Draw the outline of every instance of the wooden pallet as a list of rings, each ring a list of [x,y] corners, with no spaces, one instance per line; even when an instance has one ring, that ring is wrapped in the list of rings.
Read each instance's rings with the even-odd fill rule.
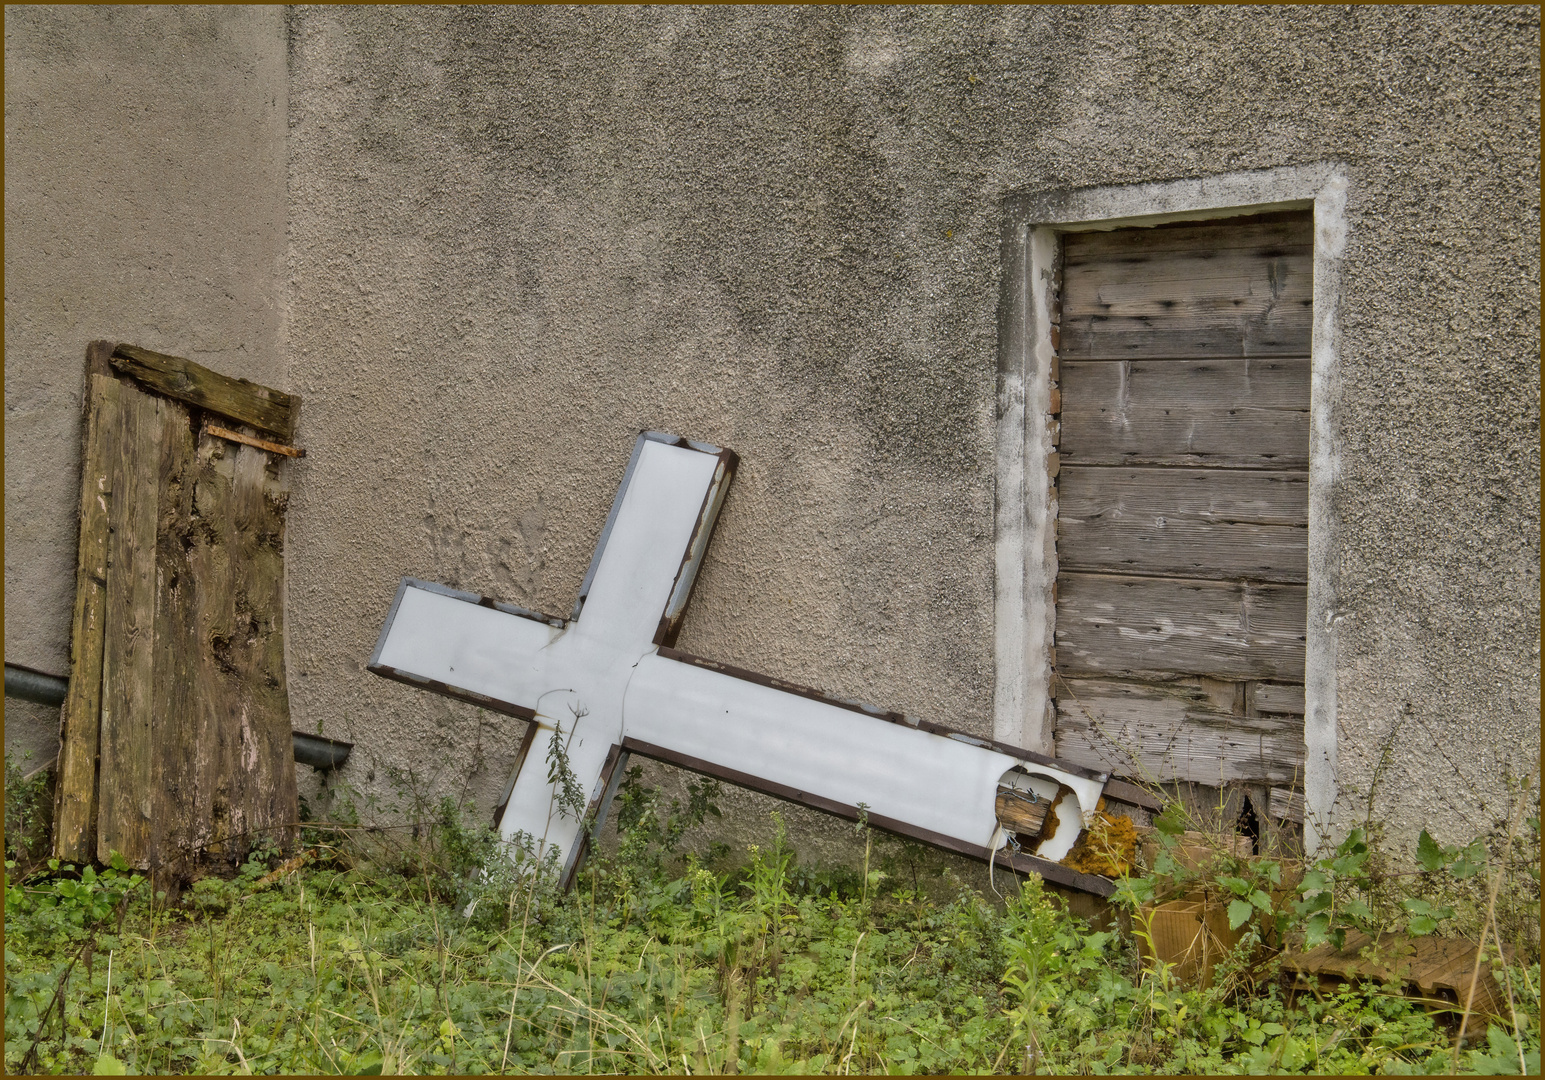
[[[1407,993],[1425,1000],[1434,1007],[1458,1013],[1464,1009],[1476,965],[1477,945],[1472,941],[1431,937],[1412,937],[1391,933],[1380,934],[1377,941],[1366,932],[1349,932],[1341,949],[1328,942],[1306,952],[1283,954],[1283,970],[1297,974],[1303,981],[1320,984],[1367,981],[1404,984]],[[1487,1017],[1509,1018],[1508,998],[1485,963],[1476,979],[1471,1021],[1483,1030]],[[1511,962],[1514,950],[1504,946],[1503,955]],[[1495,956],[1496,943],[1488,943],[1488,952]]]

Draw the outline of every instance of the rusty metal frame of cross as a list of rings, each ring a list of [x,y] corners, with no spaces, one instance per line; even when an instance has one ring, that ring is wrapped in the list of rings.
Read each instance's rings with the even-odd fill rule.
[[[560,865],[563,884],[570,883],[612,800],[629,754],[652,758],[844,817],[966,855],[1041,874],[1049,880],[1108,896],[1112,883],[1059,865],[1098,804],[1107,774],[682,653],[671,647],[738,458],[729,450],[652,431],[640,434],[569,620],[410,578],[402,580],[368,667],[374,673],[524,719],[529,723],[496,819],[502,837]]]

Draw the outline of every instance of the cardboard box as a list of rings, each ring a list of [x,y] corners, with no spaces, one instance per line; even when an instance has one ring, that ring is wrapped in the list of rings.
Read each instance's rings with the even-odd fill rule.
[[[1210,986],[1215,965],[1237,945],[1245,929],[1230,930],[1226,902],[1195,895],[1185,898],[1142,907],[1135,927],[1140,954],[1147,965],[1158,959],[1173,966],[1172,973],[1183,985]],[[1145,925],[1152,944],[1139,932]]]
[[[1252,849],[1250,839],[1242,836],[1221,837],[1194,831],[1187,831],[1180,834],[1171,855],[1182,869],[1194,872],[1204,872],[1211,869],[1221,858],[1232,855],[1238,858],[1250,858]],[[1156,830],[1144,829],[1140,845],[1142,862],[1149,870],[1153,867],[1161,846]]]

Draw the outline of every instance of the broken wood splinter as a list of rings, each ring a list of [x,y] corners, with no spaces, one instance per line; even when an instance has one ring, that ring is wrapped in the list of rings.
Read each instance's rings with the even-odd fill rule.
[[[1016,834],[1022,841],[1039,837],[1044,826],[1051,800],[1037,798],[1034,792],[1027,794],[1013,788],[999,786],[995,806],[997,819],[1005,829]]]
[[[244,434],[213,424],[206,423],[203,429],[204,433],[217,436],[234,442],[255,447],[267,451],[295,458],[305,457],[307,451],[303,448],[284,445]]]

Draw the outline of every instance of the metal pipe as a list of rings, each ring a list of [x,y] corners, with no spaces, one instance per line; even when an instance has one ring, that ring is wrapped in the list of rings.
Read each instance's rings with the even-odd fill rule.
[[[315,769],[325,771],[340,767],[347,761],[353,744],[298,731],[292,731],[293,759],[298,763],[308,765]]]
[[[5,666],[4,696],[52,706],[62,705],[68,692],[68,679],[7,662]],[[321,770],[337,769],[347,761],[353,744],[296,731],[292,735],[293,758],[296,762]]]
[[[6,662],[4,692],[6,697],[12,697],[47,705],[59,706],[64,702],[68,688],[68,680],[64,678]]]

